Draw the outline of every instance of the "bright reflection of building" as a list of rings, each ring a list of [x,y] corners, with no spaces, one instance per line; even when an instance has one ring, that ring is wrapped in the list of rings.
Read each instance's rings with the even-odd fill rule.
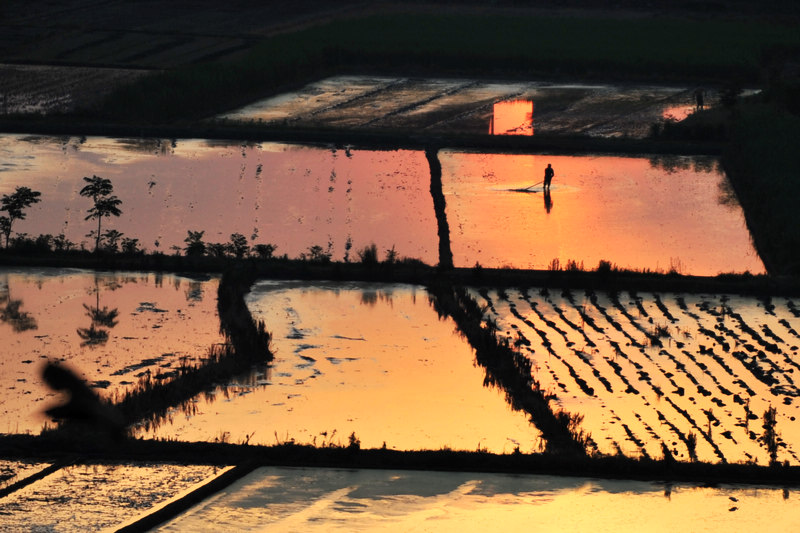
[[[530,100],[514,100],[512,101],[503,101],[494,103],[493,110],[493,115],[491,120],[489,133],[492,135],[525,135],[532,136],[534,132],[533,127],[533,119],[534,103]]]

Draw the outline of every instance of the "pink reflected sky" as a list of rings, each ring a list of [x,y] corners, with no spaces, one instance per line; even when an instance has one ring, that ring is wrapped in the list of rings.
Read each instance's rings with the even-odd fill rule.
[[[470,267],[478,263],[487,267],[547,268],[553,259],[559,259],[562,266],[570,259],[584,262],[586,268],[595,268],[600,260],[608,260],[620,267],[669,271],[672,266],[684,274],[715,275],[721,272],[739,272],[764,273],[764,267],[753,247],[738,203],[720,203],[720,197],[725,195],[726,176],[716,171],[695,171],[685,158],[679,161],[689,168],[654,168],[646,157],[515,155],[497,155],[442,151],[443,182],[455,266]],[[549,212],[540,186],[531,193],[511,191],[541,182],[548,162],[556,169],[550,197]],[[714,168],[713,161],[706,158],[704,168]]]
[[[148,273],[99,273],[68,269],[0,269],[0,338],[4,347],[0,363],[0,433],[38,433],[46,419],[42,412],[57,403],[55,394],[43,384],[41,373],[47,360],[57,361],[78,373],[89,383],[108,382],[96,391],[108,399],[133,387],[141,372],[166,372],[180,364],[183,356],[192,364],[206,356],[211,345],[222,341],[216,309],[217,279],[198,281],[171,274],[163,275]],[[116,309],[118,314],[115,327],[107,328],[108,340],[103,344],[85,345],[76,330],[89,327],[92,323],[84,306],[95,307]],[[28,328],[19,328],[2,313],[10,301],[19,301],[19,312],[32,319]]]
[[[228,242],[233,232],[244,234],[251,244],[268,243],[277,244],[276,254],[295,257],[317,244],[330,251],[336,261],[345,259],[348,240],[353,244],[348,257],[358,259],[355,252],[375,242],[381,255],[393,245],[401,257],[414,257],[435,265],[438,246],[435,221],[429,189],[429,171],[422,153],[405,151],[339,151],[318,147],[277,144],[212,143],[200,140],[178,140],[174,146],[167,140],[119,140],[104,138],[59,138],[4,136],[0,138],[0,193],[8,194],[21,184],[42,192],[41,202],[29,209],[27,219],[16,223],[13,230],[32,234],[64,232],[74,243],[85,241],[90,249],[93,245],[85,235],[94,227],[83,219],[91,201],[78,195],[84,176],[96,175],[113,180],[114,192],[121,200],[122,217],[103,220],[103,230],[113,228],[139,240],[145,249],[169,252],[172,245],[183,247],[188,230],[205,231],[205,242]]]
[[[277,244],[276,254],[296,257],[318,244],[336,260],[358,260],[357,251],[375,242],[381,257],[393,246],[400,257],[412,257],[436,265],[438,241],[429,187],[429,169],[422,152],[349,150],[273,143],[249,144],[195,140],[122,140],[4,136],[0,138],[0,194],[8,194],[21,184],[42,192],[41,202],[29,208],[27,219],[15,223],[14,232],[64,234],[73,242],[94,245],[86,235],[95,227],[84,218],[91,201],[78,195],[84,176],[98,175],[112,180],[123,211],[122,217],[103,220],[103,227],[138,239],[145,250],[172,253],[172,246],[183,248],[188,230],[205,232],[205,242],[228,242],[233,232],[244,234],[251,244]],[[765,272],[753,248],[738,202],[724,201],[727,178],[715,169],[715,160],[703,157],[699,169],[688,158],[676,158],[680,165],[670,169],[654,167],[646,157],[480,154],[440,151],[451,241],[456,266],[547,268],[552,260],[576,260],[593,269],[602,258],[621,267],[713,275],[722,272]],[[541,182],[546,163],[552,163],[556,173],[548,203],[540,191],[527,194],[508,191]],[[531,112],[514,104],[509,111],[512,118]]]

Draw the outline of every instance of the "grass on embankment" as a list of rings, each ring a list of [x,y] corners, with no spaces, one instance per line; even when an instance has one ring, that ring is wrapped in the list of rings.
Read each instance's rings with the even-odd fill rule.
[[[414,451],[400,451],[388,449],[362,449],[348,445],[321,447],[285,443],[272,446],[261,446],[224,443],[197,443],[128,439],[110,446],[66,438],[62,435],[53,434],[43,437],[28,435],[0,435],[0,455],[7,458],[35,458],[53,460],[79,460],[87,465],[111,461],[175,462],[182,464],[244,464],[312,467],[402,469],[529,474],[541,474],[682,482],[776,484],[792,487],[798,487],[800,466],[772,466],[732,463],[676,462],[669,459],[628,458],[623,456],[605,456],[597,457],[536,453],[491,454],[485,451],[426,450]]]
[[[340,72],[392,72],[408,75],[451,75],[502,78],[568,77],[597,78],[619,77],[655,80],[697,80],[704,83],[733,79],[751,81],[756,80],[764,52],[777,45],[800,45],[800,35],[795,28],[772,25],[759,21],[650,19],[644,18],[515,16],[486,14],[472,15],[391,14],[343,20],[269,38],[236,62],[194,65],[144,78],[113,93],[97,113],[105,119],[159,124],[207,117],[308,80]]]

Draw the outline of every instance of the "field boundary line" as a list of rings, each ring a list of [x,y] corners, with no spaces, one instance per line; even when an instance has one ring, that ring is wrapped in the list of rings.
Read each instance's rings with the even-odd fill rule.
[[[38,472],[37,472],[19,480],[0,490],[0,498],[7,496],[18,490],[23,488],[52,474],[65,467],[71,466],[75,461],[71,460],[55,462],[54,463]]]
[[[181,513],[227,487],[251,472],[258,466],[255,462],[247,462],[225,471],[195,489],[173,501],[168,502],[148,511],[145,515],[134,519],[128,523],[108,530],[120,533],[145,532],[176,517]]]

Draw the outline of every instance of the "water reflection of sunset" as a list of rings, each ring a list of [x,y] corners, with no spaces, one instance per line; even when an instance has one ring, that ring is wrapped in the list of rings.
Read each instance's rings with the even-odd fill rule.
[[[330,252],[335,260],[357,259],[356,252],[374,242],[382,255],[393,246],[401,257],[415,257],[435,265],[437,259],[436,227],[429,191],[429,173],[422,153],[406,151],[363,151],[268,143],[258,144],[187,140],[22,137],[1,136],[0,153],[5,159],[0,195],[8,193],[20,184],[42,192],[41,202],[29,209],[27,218],[16,223],[13,230],[33,235],[65,233],[68,239],[80,244],[93,225],[84,219],[90,201],[78,195],[84,176],[98,175],[112,180],[115,194],[121,199],[122,216],[105,222],[104,228],[115,229],[138,240],[147,250],[171,252],[173,245],[182,248],[188,231],[204,231],[205,242],[228,242],[233,232],[247,236],[249,244],[277,244],[277,254],[296,257],[315,244]]]
[[[764,272],[764,267],[753,248],[740,207],[719,200],[726,179],[709,159],[664,161],[655,166],[645,157],[512,155],[476,154],[440,151],[452,246],[456,266],[470,267],[477,263],[490,267],[547,268],[552,260],[558,259],[562,266],[569,260],[583,262],[586,268],[595,268],[600,260],[607,260],[621,267],[669,271],[672,267],[687,274],[709,275],[734,271]],[[542,181],[548,162],[555,170],[549,209],[541,192],[513,192]]]
[[[262,467],[235,482],[226,490],[204,501],[158,528],[160,532],[191,531],[201,533],[223,530],[328,532],[332,531],[405,533],[411,531],[433,531],[445,533],[461,533],[467,531],[529,531],[649,533],[747,531],[764,529],[764,517],[770,517],[769,531],[794,531],[797,524],[795,507],[800,499],[796,490],[738,485],[701,486],[697,484],[529,475],[391,470]]]
[[[319,444],[347,444],[349,435],[354,431],[364,447],[381,447],[384,442],[391,449],[437,449],[444,447],[473,450],[479,447],[495,452],[511,452],[518,445],[523,452],[533,450],[539,435],[524,413],[511,411],[501,391],[484,388],[485,373],[475,365],[472,348],[455,333],[453,323],[439,320],[423,288],[395,285],[353,284],[311,284],[303,282],[258,282],[248,299],[255,319],[263,319],[274,336],[275,359],[267,386],[231,388],[229,400],[223,400],[223,390],[217,391],[217,401],[197,400],[198,414],[191,417],[176,417],[149,435],[187,440],[212,440],[226,431],[234,443],[253,433],[250,443],[274,444],[276,439]]]
[[[0,337],[4,342],[4,352],[0,362],[0,411],[3,415],[0,433],[38,432],[45,420],[41,411],[53,403],[53,394],[46,389],[39,376],[46,360],[59,361],[78,371],[90,384],[98,385],[100,394],[109,397],[132,387],[142,372],[166,372],[180,365],[183,356],[191,363],[206,355],[210,346],[221,341],[216,306],[217,279],[194,280],[171,274],[123,273],[94,273],[71,270],[0,270]],[[109,334],[105,342],[87,343],[78,330],[89,328],[93,321],[88,314],[94,307],[117,311],[116,325],[101,328]],[[15,327],[5,311],[9,302],[19,302],[18,314],[27,314],[31,327]]]
[[[534,102],[527,100],[514,100],[512,101],[503,101],[494,103],[493,108],[493,115],[490,124],[490,129],[489,133],[493,135],[527,135],[529,136],[534,134],[533,122]]]

